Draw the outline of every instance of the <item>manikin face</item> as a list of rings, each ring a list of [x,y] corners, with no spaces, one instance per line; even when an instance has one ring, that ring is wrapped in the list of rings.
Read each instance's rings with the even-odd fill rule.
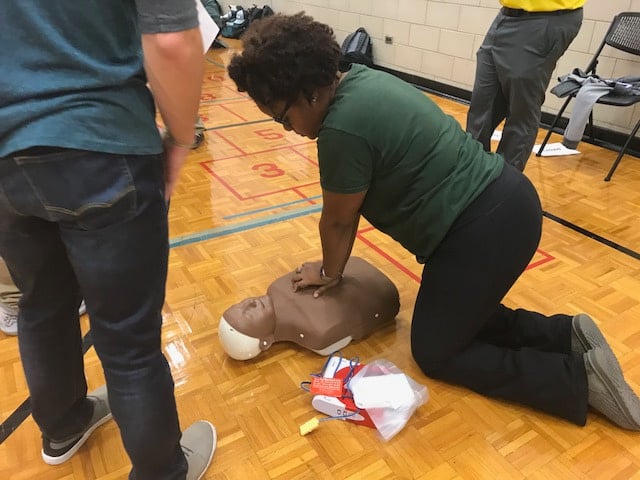
[[[255,357],[262,351],[268,349],[273,341],[273,333],[275,329],[275,313],[270,297],[266,296],[248,298],[232,306],[225,311],[219,323],[218,333],[221,344],[228,355],[237,360],[247,360]]]
[[[275,314],[272,301],[269,296],[265,295],[260,297],[250,297],[230,307],[224,312],[223,316],[229,324],[240,332],[251,337],[261,339],[272,335],[275,330]]]

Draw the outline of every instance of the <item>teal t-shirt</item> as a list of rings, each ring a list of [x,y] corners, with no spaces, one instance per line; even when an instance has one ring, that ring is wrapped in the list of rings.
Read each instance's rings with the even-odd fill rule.
[[[156,126],[154,101],[146,85],[141,46],[141,32],[150,33],[185,30],[198,25],[195,2],[190,0],[60,0],[43,2],[38,0],[0,0],[0,73],[0,157],[34,146],[51,146],[121,154],[154,154],[162,152],[162,143]]]
[[[500,155],[484,152],[482,146],[463,131],[457,121],[440,110],[438,106],[418,89],[391,75],[354,64],[338,87],[318,135],[318,151],[321,185],[323,189],[337,193],[356,193],[368,190],[360,213],[375,227],[395,239],[422,261],[426,260],[443,238],[455,220],[474,199],[501,173],[504,163]]]

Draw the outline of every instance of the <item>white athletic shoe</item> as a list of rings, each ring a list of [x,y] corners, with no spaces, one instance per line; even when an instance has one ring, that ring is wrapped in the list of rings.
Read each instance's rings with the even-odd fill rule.
[[[18,318],[18,310],[6,306],[0,303],[0,330],[7,335],[16,336],[18,333],[18,326],[17,322]]]

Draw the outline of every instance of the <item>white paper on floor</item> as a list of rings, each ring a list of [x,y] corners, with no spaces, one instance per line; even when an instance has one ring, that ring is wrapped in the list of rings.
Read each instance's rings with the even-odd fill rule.
[[[562,143],[558,142],[559,143],[550,143],[546,144],[543,151],[541,156],[545,157],[552,156],[563,156],[579,154],[579,151],[567,148]],[[540,147],[539,143],[533,147],[532,151],[537,154]]]

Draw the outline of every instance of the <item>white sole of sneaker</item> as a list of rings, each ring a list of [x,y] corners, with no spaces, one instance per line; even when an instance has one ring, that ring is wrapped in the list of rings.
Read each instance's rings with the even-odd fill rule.
[[[41,451],[43,460],[46,464],[51,465],[59,465],[65,462],[71,458],[80,448],[86,442],[89,437],[98,427],[102,425],[108,421],[112,419],[112,414],[110,413],[104,417],[97,422],[89,429],[85,432],[77,443],[68,451],[64,454],[60,456],[54,457],[45,454],[44,450]]]

